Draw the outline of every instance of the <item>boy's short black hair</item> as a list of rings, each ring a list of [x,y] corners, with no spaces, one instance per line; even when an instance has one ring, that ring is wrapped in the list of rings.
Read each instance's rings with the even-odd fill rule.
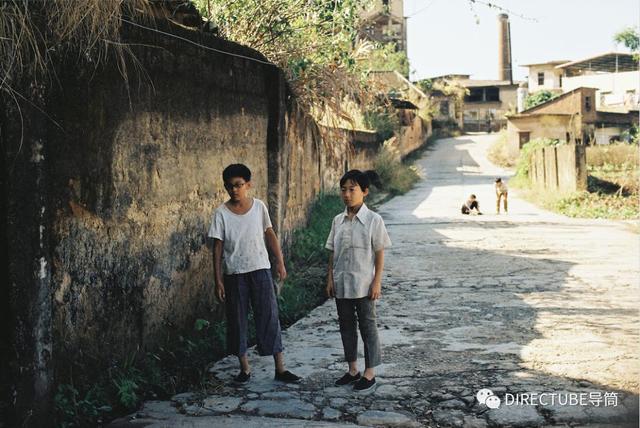
[[[500,177],[499,177],[495,179],[495,182],[498,183],[502,181]]]
[[[344,174],[340,180],[340,187],[344,186],[345,183],[350,180],[358,184],[363,192],[370,187],[371,184],[373,184],[380,189],[382,186],[379,175],[373,170],[362,171],[354,169],[349,171]]]
[[[232,164],[227,166],[224,170],[222,174],[223,181],[228,182],[231,178],[236,177],[241,177],[247,182],[251,181],[251,172],[249,168],[243,164]]]
[[[475,194],[471,194],[470,197],[472,199],[476,199],[476,195]]]

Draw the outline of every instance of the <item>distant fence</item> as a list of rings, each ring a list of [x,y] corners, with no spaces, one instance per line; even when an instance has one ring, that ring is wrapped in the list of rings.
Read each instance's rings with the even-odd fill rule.
[[[530,163],[529,176],[533,186],[537,188],[549,190],[556,190],[562,192],[569,192],[583,190],[587,190],[586,147],[582,145],[561,145],[545,147],[535,150],[532,154]]]

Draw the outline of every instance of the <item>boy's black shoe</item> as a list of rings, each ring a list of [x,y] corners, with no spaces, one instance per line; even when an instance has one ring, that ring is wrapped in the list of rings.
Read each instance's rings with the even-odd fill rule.
[[[348,372],[347,372],[339,379],[335,381],[335,386],[342,386],[350,384],[357,381],[361,378],[360,372],[357,372],[356,375],[352,375]]]
[[[275,375],[274,380],[283,382],[288,383],[296,383],[300,381],[301,379],[300,377],[294,374],[287,370],[285,371],[280,373],[276,372]]]
[[[375,387],[376,382],[375,377],[370,380],[366,379],[363,375],[354,385],[353,390],[356,392],[365,392],[370,390]]]
[[[251,377],[251,373],[245,373],[245,372],[241,370],[239,374],[234,377],[234,382],[239,383],[243,383],[247,382],[250,378]]]

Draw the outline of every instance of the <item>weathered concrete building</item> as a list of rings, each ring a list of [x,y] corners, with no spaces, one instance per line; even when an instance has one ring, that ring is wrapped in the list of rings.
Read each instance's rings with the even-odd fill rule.
[[[495,132],[506,126],[506,120],[505,115],[516,111],[518,95],[519,82],[514,82],[499,80],[483,80],[464,78],[455,78],[451,79],[447,76],[430,79],[437,82],[445,80],[453,82],[467,90],[461,106],[457,106],[453,96],[448,96],[440,91],[431,91],[429,95],[434,103],[435,109],[434,120],[443,123],[450,123],[455,124],[466,132]]]
[[[597,89],[595,99],[596,108],[603,110],[610,108],[637,108],[640,103],[640,76],[638,60],[633,54],[612,52],[562,64],[555,67],[564,74],[563,88],[565,92],[581,87],[591,87]]]
[[[395,43],[397,51],[407,51],[407,44],[406,19],[404,16],[404,0],[376,0],[369,3],[367,10],[362,15],[361,35],[367,38],[380,43]]]
[[[517,103],[517,92],[519,83],[515,82],[496,80],[472,80],[462,81],[459,83],[470,92],[464,97],[463,112],[464,131],[469,132],[482,132],[497,131],[506,126],[506,119],[505,115],[510,112],[515,112]]]
[[[533,139],[544,138],[552,139],[574,144],[608,143],[610,137],[606,134],[602,134],[602,130],[614,127],[620,132],[621,128],[632,123],[638,124],[638,110],[625,113],[618,113],[598,111],[595,104],[596,88],[577,88],[552,100],[516,114],[508,114],[507,134],[509,150],[516,157],[523,145]]]
[[[550,61],[542,63],[523,64],[522,67],[528,68],[527,86],[529,93],[534,93],[543,90],[559,93],[563,92],[563,71],[555,67],[557,66],[569,62],[565,60],[558,60],[556,61]]]
[[[527,64],[522,66],[528,68],[528,93],[533,94],[541,90],[547,90],[558,93],[569,92],[577,88],[583,87],[596,88],[595,104],[597,109],[601,110],[612,109],[619,111],[637,107],[639,103],[640,83],[638,68],[638,61],[632,54],[612,52],[574,61],[550,61],[545,63]]]
[[[455,129],[462,130],[464,126],[463,115],[463,100],[459,99],[455,96],[445,92],[445,88],[453,85],[457,85],[459,81],[468,80],[471,76],[467,74],[450,74],[430,78],[433,86],[433,82],[438,82],[437,87],[442,89],[432,88],[428,93],[429,98],[433,109],[433,126],[434,130],[438,128]]]
[[[395,134],[391,143],[397,150],[400,157],[403,158],[421,146],[432,133],[431,120],[427,113],[430,103],[426,94],[397,71],[379,71],[370,73],[372,81],[390,100],[392,105],[395,109],[399,123],[399,128]]]
[[[563,93],[560,97],[515,115],[509,115],[508,134],[510,150],[515,154],[528,140],[536,138],[548,138],[583,144],[605,144],[622,138],[622,134],[638,121],[640,82],[638,70],[638,60],[631,54],[611,52],[572,62],[553,61],[541,64],[524,65],[529,68],[528,92],[533,93],[543,89]]]

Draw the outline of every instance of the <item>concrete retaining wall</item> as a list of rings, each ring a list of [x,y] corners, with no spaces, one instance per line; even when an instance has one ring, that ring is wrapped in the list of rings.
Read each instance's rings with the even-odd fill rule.
[[[354,138],[328,140],[310,117],[294,102],[281,72],[253,50],[204,34],[158,23],[156,27],[205,46],[245,57],[226,55],[154,32],[128,27],[122,29],[136,59],[127,59],[128,79],[123,79],[118,62],[110,57],[96,69],[95,58],[80,64],[74,54],[56,59],[54,80],[25,75],[11,83],[27,99],[0,98],[0,137],[2,145],[2,234],[8,250],[2,266],[9,274],[1,289],[8,322],[3,324],[3,379],[11,378],[8,394],[14,397],[17,415],[30,415],[34,427],[46,422],[55,377],[64,378],[68,372],[103,370],[113,361],[153,347],[171,335],[191,330],[195,319],[221,320],[223,310],[213,296],[212,255],[205,238],[213,210],[227,198],[221,179],[222,168],[231,163],[243,162],[253,170],[253,195],[267,201],[274,226],[286,245],[292,230],[305,224],[310,203],[319,192],[335,187],[346,168],[372,165],[376,151],[354,145]]]

